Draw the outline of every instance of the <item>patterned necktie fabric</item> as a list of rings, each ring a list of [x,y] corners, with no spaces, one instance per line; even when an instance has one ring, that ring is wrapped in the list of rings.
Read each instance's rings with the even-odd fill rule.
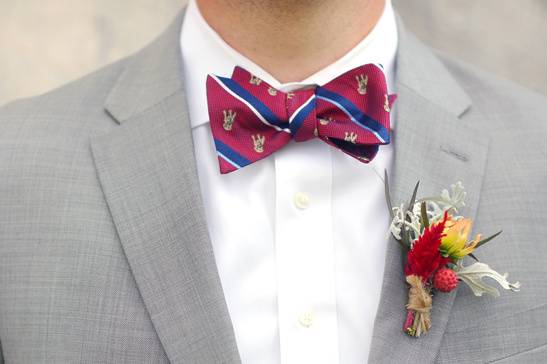
[[[282,92],[240,67],[235,67],[231,78],[209,75],[206,83],[210,124],[222,174],[229,173],[266,157],[283,147],[292,140],[296,142],[303,142],[313,138],[319,139],[364,163],[370,162],[376,155],[380,146],[390,143],[390,111],[396,95],[388,95],[386,79],[381,66],[374,64],[366,64],[349,71],[321,86],[313,86],[288,92]]]

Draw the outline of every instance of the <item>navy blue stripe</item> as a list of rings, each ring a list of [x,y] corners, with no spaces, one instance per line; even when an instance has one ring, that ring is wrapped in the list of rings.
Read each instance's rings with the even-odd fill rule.
[[[315,107],[316,103],[315,96],[304,108],[300,110],[293,120],[291,122],[289,126],[289,127],[291,131],[292,135],[295,135],[301,126],[304,121],[310,113]]]
[[[227,145],[225,144],[221,141],[217,139],[214,139],[215,145],[217,150],[222,154],[241,167],[243,167],[251,163],[249,160],[239,154]]]
[[[365,157],[371,160],[374,158],[379,149],[379,145],[362,145],[354,144],[350,142],[344,140],[333,138],[329,138],[329,141],[345,152],[354,156],[360,157]]]
[[[350,115],[356,123],[376,134],[384,143],[389,143],[389,131],[380,123],[362,112],[349,100],[333,92],[329,91],[319,86],[316,90],[316,95],[319,97],[323,97],[338,104],[344,108],[346,112],[350,114]]]
[[[253,106],[264,118],[269,123],[276,126],[282,128],[286,128],[286,122],[283,122],[277,118],[277,116],[265,105],[258,99],[238,84],[238,83],[231,79],[222,77],[217,77],[221,82],[233,92]]]

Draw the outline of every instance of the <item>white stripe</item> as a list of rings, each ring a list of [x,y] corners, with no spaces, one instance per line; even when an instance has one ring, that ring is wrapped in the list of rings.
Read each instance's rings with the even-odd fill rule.
[[[307,106],[315,97],[315,95],[313,95],[302,105],[291,115],[289,119],[289,123],[291,123],[293,120],[303,108]]]
[[[352,121],[360,127],[364,128],[368,130],[375,135],[378,139],[384,143],[385,143],[385,140],[375,131],[359,123],[344,107],[337,102],[333,100],[327,98],[323,96],[317,96],[318,98],[329,102],[335,105],[349,116]]]
[[[263,123],[277,130],[278,131],[282,131],[286,132],[290,134],[290,129],[286,128],[281,128],[268,122],[249,102],[242,98],[231,90],[220,81],[216,76],[212,75],[210,76],[227,92],[237,99],[245,104]]]
[[[228,158],[223,154],[221,152],[217,151],[218,155],[221,157],[227,162],[235,167],[239,169],[241,168],[243,168]]]

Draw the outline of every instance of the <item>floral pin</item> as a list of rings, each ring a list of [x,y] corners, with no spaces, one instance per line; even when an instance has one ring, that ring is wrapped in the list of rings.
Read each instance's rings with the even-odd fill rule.
[[[419,181],[415,186],[413,194],[408,205],[402,204],[394,207],[391,202],[387,173],[385,173],[385,187],[386,199],[392,220],[389,230],[406,252],[406,260],[404,271],[409,288],[406,319],[402,328],[409,336],[418,337],[429,330],[431,326],[430,311],[432,307],[434,292],[449,292],[456,288],[461,281],[467,284],[476,296],[481,296],[486,293],[496,297],[500,294],[497,289],[484,283],[481,278],[488,277],[493,279],[504,289],[517,292],[520,288],[520,282],[510,283],[507,279],[507,273],[502,275],[477,259],[473,254],[476,249],[498,236],[502,231],[483,239],[479,233],[472,240],[468,240],[472,225],[472,220],[459,215],[459,209],[465,206],[466,193],[461,182],[451,185],[450,192],[446,189],[438,196],[417,199]],[[467,255],[477,261],[470,265],[464,266],[462,262]]]

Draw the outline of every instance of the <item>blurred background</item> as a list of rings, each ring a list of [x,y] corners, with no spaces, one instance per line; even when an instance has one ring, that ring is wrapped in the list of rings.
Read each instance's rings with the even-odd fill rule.
[[[186,0],[0,0],[0,105],[17,98],[39,94],[76,78],[139,49],[164,29]],[[427,43],[454,56],[547,95],[547,0],[392,0],[408,27]]]

